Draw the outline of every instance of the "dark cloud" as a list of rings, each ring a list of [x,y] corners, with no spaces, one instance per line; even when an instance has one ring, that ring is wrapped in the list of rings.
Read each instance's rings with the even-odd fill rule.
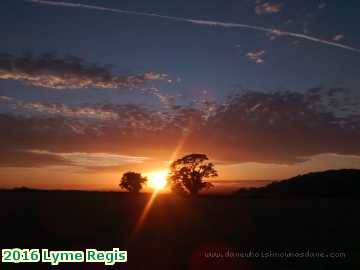
[[[356,122],[360,114],[350,113],[346,117],[338,115],[338,109],[332,107],[328,95],[331,91],[313,90],[304,94],[292,92],[278,92],[270,94],[255,92],[250,92],[234,98],[216,114],[209,124],[209,136],[207,140],[211,145],[222,145],[217,153],[220,159],[227,159],[241,161],[251,161],[281,163],[290,163],[302,161],[304,157],[322,153],[360,154],[360,147],[354,146],[360,133],[360,122]],[[216,131],[210,134],[210,130]]]
[[[135,88],[142,87],[146,82],[156,80],[164,79],[167,75],[153,72],[145,73],[141,75],[121,75],[112,73],[109,67],[85,65],[81,59],[74,57],[60,58],[50,54],[45,54],[39,57],[34,57],[30,55],[21,57],[17,57],[7,54],[0,54],[0,79],[13,80],[22,81],[29,85],[53,89],[80,89],[89,87],[117,89],[126,88]]]
[[[231,98],[224,104],[211,104],[211,113],[208,106],[199,107],[173,106],[167,111],[158,111],[137,105],[85,105],[89,109],[110,112],[115,118],[102,121],[90,121],[83,118],[76,118],[63,115],[55,115],[48,114],[32,116],[21,114],[0,114],[0,122],[2,129],[0,136],[0,147],[11,148],[14,154],[18,150],[40,150],[52,153],[109,153],[167,160],[178,146],[181,150],[179,154],[194,152],[206,152],[211,158],[225,162],[249,162],[282,163],[289,164],[299,162],[311,156],[323,153],[335,153],[347,155],[360,155],[360,146],[357,141],[360,136],[360,100],[359,96],[345,89],[339,88],[328,89],[320,88],[313,88],[302,93],[289,91],[268,93],[248,91]],[[0,163],[11,165],[3,154]],[[76,112],[82,108],[75,108]]]

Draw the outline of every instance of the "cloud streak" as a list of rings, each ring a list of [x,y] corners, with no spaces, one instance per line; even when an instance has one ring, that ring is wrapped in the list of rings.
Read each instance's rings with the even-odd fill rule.
[[[89,66],[83,64],[80,59],[75,58],[65,59],[59,58],[52,55],[45,55],[35,58],[31,56],[17,57],[10,55],[0,55],[0,79],[22,81],[29,85],[53,89],[79,89],[91,87],[106,89],[121,89],[125,88],[132,89],[143,87],[146,82],[165,79],[166,75],[152,72],[145,73],[141,75],[121,75],[113,74],[107,67]]]
[[[230,23],[218,21],[202,20],[162,15],[154,13],[150,13],[110,8],[99,6],[82,4],[78,3],[60,2],[40,0],[25,0],[28,2],[39,4],[57,6],[61,7],[76,8],[81,8],[101,11],[112,12],[122,14],[141,16],[152,17],[170,20],[174,21],[185,22],[199,25],[214,26],[229,28],[240,28],[264,32],[280,36],[286,36],[293,37],[327,45],[344,49],[360,53],[360,49],[347,45],[307,35],[293,32],[284,31],[277,29],[259,26],[245,24],[235,23]]]
[[[34,154],[53,156],[57,157],[61,160],[65,160],[74,166],[89,167],[114,167],[119,166],[125,164],[140,164],[150,159],[146,157],[131,156],[114,154],[104,153],[87,153],[83,152],[65,153],[54,153],[49,151],[37,150],[30,150],[27,152]]]

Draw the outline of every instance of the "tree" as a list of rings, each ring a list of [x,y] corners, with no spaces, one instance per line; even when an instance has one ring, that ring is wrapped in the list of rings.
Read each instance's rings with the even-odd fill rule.
[[[202,154],[190,154],[179,159],[173,162],[170,166],[170,171],[169,178],[171,185],[172,191],[179,194],[184,195],[188,195],[195,196],[203,189],[207,189],[213,187],[212,183],[203,181],[204,178],[214,177],[218,176],[217,172],[214,168],[214,163],[206,162],[208,159],[207,155]]]
[[[131,171],[129,172],[124,173],[121,179],[119,186],[123,189],[125,189],[133,193],[137,193],[142,189],[143,185],[147,182],[147,178],[142,176],[140,173],[132,172]]]

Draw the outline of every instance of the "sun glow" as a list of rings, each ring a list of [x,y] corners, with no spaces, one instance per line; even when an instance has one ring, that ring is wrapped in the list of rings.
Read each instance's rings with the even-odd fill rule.
[[[167,178],[168,172],[166,171],[155,171],[157,172],[152,172],[148,174],[149,183],[149,187],[153,188],[155,190],[161,190],[165,188],[167,184]]]

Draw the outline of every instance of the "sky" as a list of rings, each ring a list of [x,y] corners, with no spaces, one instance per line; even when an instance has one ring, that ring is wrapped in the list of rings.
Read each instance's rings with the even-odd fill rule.
[[[122,174],[129,170],[149,173],[166,169],[170,161],[190,153],[206,153],[219,171],[218,181],[268,179],[277,180],[312,171],[343,168],[360,168],[360,83],[360,64],[359,1],[323,0],[270,1],[264,0],[197,0],[187,4],[182,1],[121,1],[71,0],[67,1],[3,0],[0,4],[0,148],[0,187],[25,186],[47,188],[116,189]]]

